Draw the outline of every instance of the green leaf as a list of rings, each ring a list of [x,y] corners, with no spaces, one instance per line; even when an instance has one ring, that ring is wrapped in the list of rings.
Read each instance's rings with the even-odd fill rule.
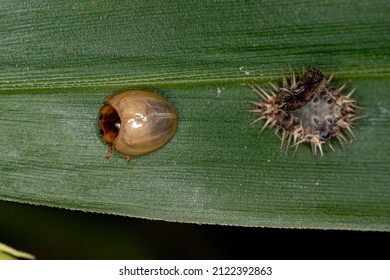
[[[390,231],[390,136],[389,132],[390,116],[390,34],[389,1],[265,1],[189,1],[167,0],[156,2],[140,0],[128,1],[33,1],[3,1],[0,13],[0,132],[0,199],[144,218],[186,222],[270,227],[374,230]],[[357,121],[356,140],[344,148],[335,143],[336,152],[325,151],[325,157],[313,159],[309,145],[301,145],[296,155],[279,152],[280,142],[269,129],[258,137],[261,124],[245,128],[255,117],[244,111],[251,108],[245,101],[257,98],[245,84],[253,80],[263,86],[294,69],[299,70],[310,65],[318,67],[327,75],[334,73],[333,83],[338,86],[351,79],[350,88],[357,86],[355,96],[367,117]],[[179,115],[179,127],[173,139],[160,150],[127,163],[122,155],[114,154],[108,161],[104,158],[107,148],[100,139],[97,127],[99,111],[107,95],[130,88],[157,90],[174,105]]]
[[[7,260],[26,259],[35,259],[35,257],[34,256],[30,254],[25,252],[19,251],[5,244],[1,243],[0,244],[0,260]]]

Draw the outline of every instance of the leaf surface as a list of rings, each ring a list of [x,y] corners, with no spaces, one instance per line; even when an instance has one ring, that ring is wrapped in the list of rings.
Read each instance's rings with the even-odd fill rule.
[[[269,227],[374,230],[390,230],[389,150],[390,88],[390,5],[388,1],[278,1],[184,1],[167,0],[156,3],[141,1],[32,1],[3,1],[0,15],[0,132],[0,199],[73,209],[172,221]],[[334,73],[333,83],[338,86],[351,79],[349,88],[358,87],[354,95],[367,117],[357,121],[356,140],[343,148],[335,142],[336,153],[326,150],[323,158],[313,159],[309,145],[301,145],[297,152],[286,154],[279,151],[280,142],[269,129],[258,136],[261,124],[243,128],[255,118],[244,110],[253,108],[244,101],[257,99],[245,83],[253,81],[264,87],[294,69],[298,71],[309,65],[317,66],[327,75]],[[100,110],[106,96],[132,87],[158,91],[174,105],[179,115],[179,127],[173,139],[160,150],[127,163],[121,155],[115,153],[108,161],[103,158],[108,147],[101,142],[97,125]]]

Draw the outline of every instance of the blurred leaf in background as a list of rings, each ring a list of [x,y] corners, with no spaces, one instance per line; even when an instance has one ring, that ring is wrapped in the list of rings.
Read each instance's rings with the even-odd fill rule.
[[[0,260],[4,260],[21,259],[34,259],[36,258],[32,255],[28,253],[17,250],[5,244],[1,243],[0,244]]]

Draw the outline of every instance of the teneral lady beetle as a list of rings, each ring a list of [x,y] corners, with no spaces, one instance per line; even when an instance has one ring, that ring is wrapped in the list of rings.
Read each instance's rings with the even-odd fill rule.
[[[106,155],[108,159],[114,149],[126,156],[126,160],[130,162],[131,156],[137,156],[149,153],[158,149],[165,145],[171,138],[176,130],[178,122],[178,117],[176,111],[170,103],[157,93],[143,90],[130,90],[105,98],[106,104],[101,108],[100,113],[99,128],[104,141],[110,146]]]
[[[322,146],[326,143],[333,152],[334,150],[330,140],[335,137],[342,143],[343,141],[348,142],[343,132],[347,131],[351,137],[355,137],[353,132],[354,122],[359,117],[356,111],[357,106],[355,104],[356,100],[350,97],[356,89],[351,90],[346,96],[340,92],[346,87],[346,83],[337,89],[330,85],[332,74],[327,80],[318,68],[310,67],[304,70],[299,80],[297,82],[294,72],[292,72],[290,85],[283,76],[283,87],[280,87],[276,84],[270,83],[273,89],[267,92],[255,84],[250,85],[253,91],[260,96],[260,100],[249,102],[256,105],[256,109],[249,110],[257,115],[257,119],[251,123],[253,124],[261,120],[265,120],[262,130],[268,127],[274,128],[275,134],[282,140],[281,148],[297,147],[302,143],[307,142],[311,143],[314,156],[317,154],[317,149],[323,156],[323,151]]]

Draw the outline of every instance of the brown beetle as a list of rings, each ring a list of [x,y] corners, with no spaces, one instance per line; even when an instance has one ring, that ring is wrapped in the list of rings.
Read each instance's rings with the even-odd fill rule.
[[[170,103],[156,92],[141,90],[130,90],[105,98],[107,104],[102,107],[100,111],[99,129],[105,142],[110,146],[105,158],[109,158],[114,149],[126,156],[126,160],[130,162],[131,156],[137,156],[149,153],[158,149],[165,145],[171,138],[176,130],[178,122],[178,117],[176,111]]]

